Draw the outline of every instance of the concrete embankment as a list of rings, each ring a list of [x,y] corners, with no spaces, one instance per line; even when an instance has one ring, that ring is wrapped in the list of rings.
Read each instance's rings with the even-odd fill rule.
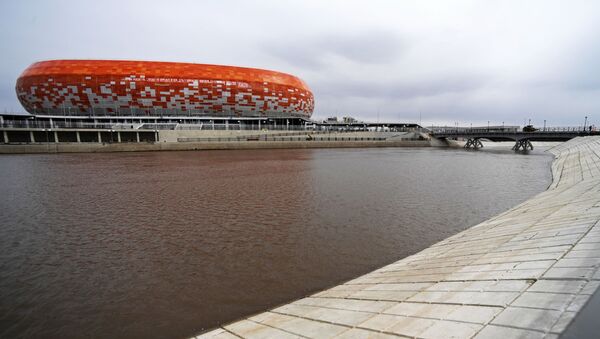
[[[364,132],[324,133],[273,131],[207,131],[166,130],[157,132],[158,136],[156,142],[70,142],[31,143],[8,143],[0,144],[0,154],[21,153],[55,153],[155,151],[210,150],[251,149],[315,148],[352,148],[375,147],[423,147],[448,145],[438,140],[430,140],[419,133],[407,132]]]
[[[12,144],[0,145],[0,154],[23,153],[59,153],[106,152],[162,151],[205,150],[259,149],[282,149],[305,148],[353,148],[376,147],[426,147],[431,146],[430,142],[426,140],[402,140],[400,141],[240,141],[218,142],[214,141],[208,142],[188,142],[126,143],[108,143],[104,144],[96,143],[65,143],[43,144]]]
[[[550,150],[556,157],[552,165],[553,181],[548,190],[503,213],[444,240],[418,253],[330,289],[202,334],[199,338],[283,338],[292,337],[387,338],[400,337],[437,338],[556,338],[561,334],[600,285],[600,137],[585,137],[571,140]]]

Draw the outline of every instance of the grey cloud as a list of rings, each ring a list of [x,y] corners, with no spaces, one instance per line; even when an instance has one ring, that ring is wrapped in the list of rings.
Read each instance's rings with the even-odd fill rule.
[[[569,89],[586,91],[593,90],[600,90],[600,44],[597,40],[593,40],[590,45],[583,47],[580,51],[580,55],[576,56],[568,69],[566,84]]]
[[[380,30],[368,30],[356,33],[348,33],[326,34],[299,38],[279,43],[270,43],[263,46],[266,53],[294,66],[307,67],[313,69],[321,68],[326,66],[328,57],[335,56],[360,64],[384,64],[392,62],[398,58],[406,46],[406,42],[398,35],[390,31]]]
[[[397,81],[391,82],[379,81],[374,81],[370,79],[363,79],[355,81],[350,81],[342,77],[334,80],[315,82],[312,86],[314,91],[320,95],[327,95],[341,98],[346,97],[381,98],[389,98],[402,99],[422,97],[430,97],[450,93],[455,93],[466,92],[476,90],[486,85],[486,80],[483,76],[467,75],[460,75],[444,77],[422,81],[411,79],[402,80],[402,76],[400,74]]]

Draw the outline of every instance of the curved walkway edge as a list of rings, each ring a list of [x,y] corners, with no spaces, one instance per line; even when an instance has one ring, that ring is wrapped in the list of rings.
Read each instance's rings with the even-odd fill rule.
[[[552,165],[553,181],[548,190],[505,212],[442,241],[420,252],[338,286],[200,335],[198,338],[286,338],[290,337],[347,338],[388,338],[407,337],[430,338],[558,338],[600,285],[600,137],[579,137],[548,150],[556,156]]]

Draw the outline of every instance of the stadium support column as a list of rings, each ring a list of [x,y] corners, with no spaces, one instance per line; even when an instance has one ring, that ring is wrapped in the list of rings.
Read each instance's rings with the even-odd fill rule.
[[[35,140],[33,131],[29,131],[30,137],[30,141],[31,143],[35,143]]]
[[[120,143],[121,143],[121,136],[120,132],[117,132],[117,142]]]
[[[102,143],[102,140],[101,133],[99,130],[97,133],[98,138],[98,142],[101,143]]]
[[[55,143],[58,143],[59,142],[58,135],[57,131],[54,131],[54,137]]]
[[[79,131],[76,131],[76,138],[78,143],[79,143],[81,142],[80,133]]]
[[[8,143],[9,142],[8,137],[7,131],[3,131],[3,135],[4,143]]]
[[[139,132],[136,132],[136,139],[137,143],[140,143],[140,139]]]

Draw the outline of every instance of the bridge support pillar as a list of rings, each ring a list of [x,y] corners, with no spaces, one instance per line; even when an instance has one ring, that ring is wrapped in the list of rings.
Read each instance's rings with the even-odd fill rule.
[[[512,148],[515,152],[517,152],[521,150],[523,151],[527,151],[527,149],[533,150],[533,146],[529,140],[530,139],[520,139],[522,140],[517,140],[515,144]]]
[[[478,148],[482,148],[483,146],[479,138],[469,138],[464,146],[464,148],[470,148],[472,147],[476,149]]]

